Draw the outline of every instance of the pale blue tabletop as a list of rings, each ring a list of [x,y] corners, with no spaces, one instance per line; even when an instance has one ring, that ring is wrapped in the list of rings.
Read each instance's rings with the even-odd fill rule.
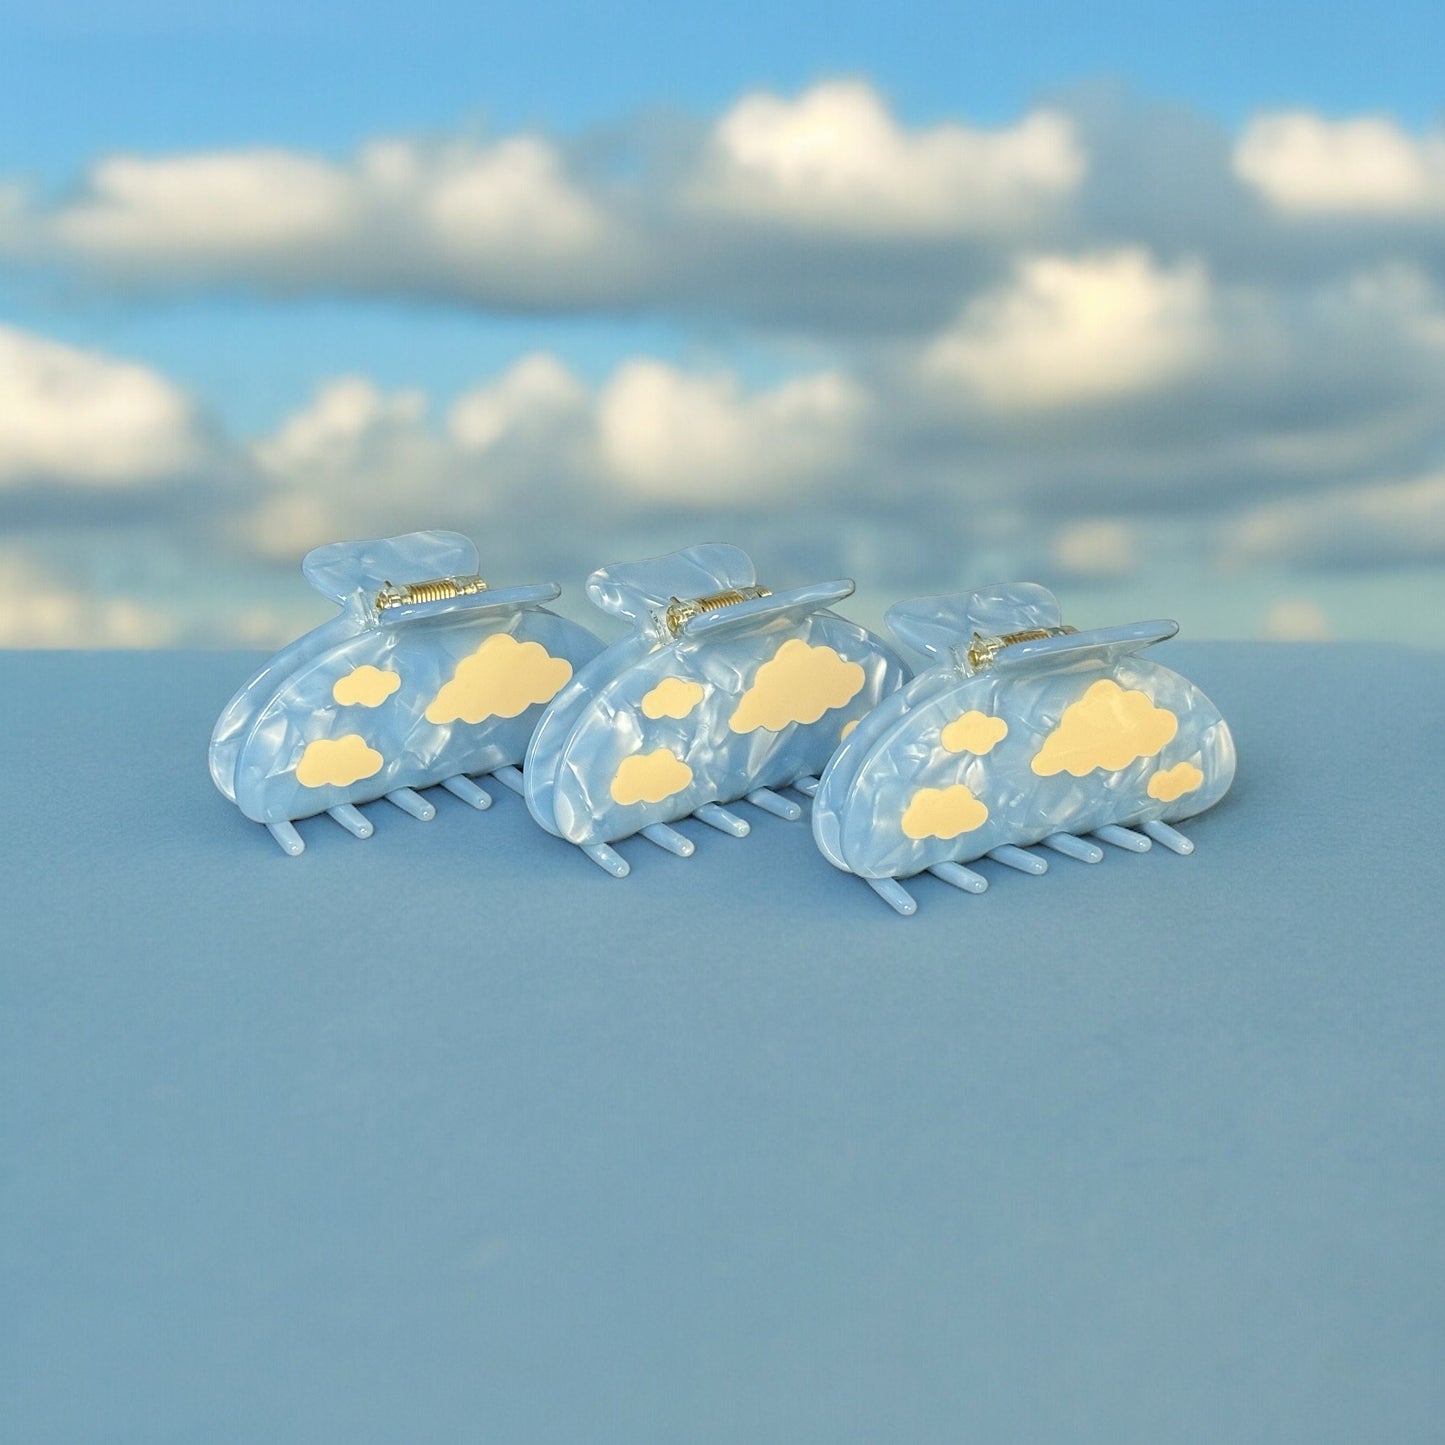
[[[211,721],[254,660],[238,654],[0,655],[4,956],[0,979],[0,1436],[5,1442],[959,1442],[1425,1442],[1445,1431],[1445,813],[1445,656],[1410,650],[1172,644],[1158,654],[1210,693],[1235,728],[1240,772],[1224,803],[1186,827],[1198,852],[1055,861],[1042,880],[983,864],[994,886],[979,898],[921,880],[917,917],[902,919],[815,853],[806,827],[759,815],[742,842],[697,827],[690,861],[630,842],[631,878],[617,882],[534,825],[510,793],[479,814],[439,791],[429,825],[375,803],[376,836],[359,843],[325,818],[301,825],[308,852],[291,860],[212,789],[204,761]]]

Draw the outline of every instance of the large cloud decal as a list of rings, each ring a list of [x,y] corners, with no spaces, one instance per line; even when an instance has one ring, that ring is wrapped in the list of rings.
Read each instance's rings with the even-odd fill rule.
[[[1170,711],[1155,706],[1146,693],[1134,690],[1126,691],[1109,678],[1096,681],[1081,698],[1064,710],[1058,727],[1048,736],[1030,764],[1035,775],[1050,776],[1066,771],[1079,778],[1094,770],[1119,771],[1138,758],[1156,755],[1176,734],[1179,719]]]
[[[960,784],[941,789],[923,788],[915,793],[902,819],[903,832],[911,839],[933,838],[950,839],[979,828],[987,821],[989,814],[987,806],[975,797],[967,786]]]
[[[866,678],[861,664],[845,660],[829,646],[813,647],[796,637],[785,642],[770,660],[759,667],[752,686],[743,696],[729,723],[732,732],[747,733],[760,727],[776,732],[793,723],[812,724],[828,710],[845,705],[861,690]]]
[[[657,803],[681,791],[691,783],[693,776],[692,769],[681,759],[667,748],[659,748],[648,754],[633,755],[623,759],[611,783],[610,792],[615,802],[625,806],[640,802]]]
[[[329,786],[346,787],[357,781],[373,776],[382,768],[384,760],[382,754],[369,746],[359,734],[348,734],[336,739],[317,739],[308,744],[296,769],[296,779],[302,786],[314,788]]]
[[[529,706],[550,701],[573,674],[570,662],[550,655],[542,645],[533,641],[519,642],[509,634],[499,633],[492,635],[458,665],[454,678],[441,688],[425,712],[426,720],[437,725],[460,721],[473,725],[493,716],[508,718],[517,716]]]

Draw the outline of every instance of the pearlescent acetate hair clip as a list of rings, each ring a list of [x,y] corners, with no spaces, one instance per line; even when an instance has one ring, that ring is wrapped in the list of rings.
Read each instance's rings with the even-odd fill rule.
[[[669,824],[689,816],[739,838],[750,830],[747,821],[722,805],[741,799],[787,820],[801,817],[801,805],[774,790],[792,785],[807,793],[841,737],[908,676],[904,663],[883,640],[825,609],[853,592],[852,581],[824,582],[773,593],[758,584],[750,557],[734,546],[702,545],[656,559],[604,568],[588,578],[587,596],[605,612],[632,622],[634,630],[579,671],[550,704],[534,733],[523,771],[528,808],[543,828],[577,845],[605,870],[621,878],[630,867],[610,844],[637,834],[681,857],[693,853],[693,842]]]
[[[1026,849],[1033,843],[1090,864],[1104,857],[1094,838],[1129,850],[1146,851],[1154,840],[1182,855],[1194,846],[1169,824],[1206,810],[1226,793],[1235,771],[1234,743],[1221,714],[1197,687],[1139,653],[1178,631],[1172,621],[1145,622],[1081,632],[1062,625],[1055,596],[1036,584],[1009,584],[965,595],[911,600],[889,609],[887,623],[900,639],[936,662],[866,716],[829,762],[815,795],[812,821],[816,844],[836,867],[859,875],[899,913],[912,914],[916,902],[898,880],[926,871],[966,891],[983,892],[987,880],[963,864],[985,857],[1036,875],[1047,871],[1046,859]]]
[[[541,606],[561,593],[554,583],[492,589],[477,575],[478,555],[470,540],[452,532],[428,531],[374,541],[331,544],[308,553],[301,570],[312,586],[341,605],[342,614],[283,649],[250,679],[220,714],[208,755],[213,781],[249,818],[266,825],[283,850],[294,856],[305,850],[294,821],[325,812],[358,838],[370,837],[374,827],[355,805],[383,797],[416,819],[430,820],[436,808],[414,790],[438,783],[477,809],[492,801],[472,777],[492,773],[519,790],[515,773],[542,708],[603,645],[592,633]]]

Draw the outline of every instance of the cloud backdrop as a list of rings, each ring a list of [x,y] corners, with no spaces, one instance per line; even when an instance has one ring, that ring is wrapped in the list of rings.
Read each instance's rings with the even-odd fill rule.
[[[472,533],[508,579],[577,581],[593,566],[711,537],[738,540],[790,579],[845,573],[892,597],[1030,575],[1119,607],[1169,579],[1209,630],[1240,631],[1238,615],[1212,605],[1212,588],[1260,586],[1258,614],[1243,630],[1384,630],[1382,596],[1342,609],[1344,577],[1412,569],[1394,610],[1408,619],[1440,592],[1445,563],[1445,133],[1377,116],[1262,111],[1232,131],[1194,112],[1085,87],[1001,121],[905,121],[863,77],[740,94],[709,120],[651,113],[592,131],[375,137],[336,157],[273,145],[155,155],[103,154],[65,188],[0,176],[0,265],[13,283],[56,298],[53,312],[261,307],[282,318],[322,299],[363,308],[425,308],[537,328],[579,317],[629,340],[580,360],[535,344],[448,394],[430,385],[424,360],[400,387],[361,369],[320,378],[261,430],[141,356],[60,341],[38,326],[0,325],[0,549],[24,565],[36,597],[72,597],[8,641],[282,640],[300,620],[291,568],[317,542],[447,524]],[[1445,641],[1445,625],[1420,617],[1405,633]]]

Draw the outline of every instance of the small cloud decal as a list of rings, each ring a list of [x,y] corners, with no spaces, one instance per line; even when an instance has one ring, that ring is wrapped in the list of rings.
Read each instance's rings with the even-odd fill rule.
[[[570,662],[553,656],[538,642],[520,642],[507,633],[495,633],[484,640],[476,651],[461,661],[451,681],[443,685],[425,712],[426,720],[436,725],[460,721],[474,725],[489,717],[515,718],[531,705],[549,702],[573,674]]]
[[[1155,799],[1168,802],[1197,789],[1204,780],[1204,773],[1192,763],[1186,761],[1169,768],[1155,772],[1150,778],[1147,787],[1148,795]]]
[[[625,806],[640,802],[657,803],[685,789],[692,781],[693,771],[682,759],[666,748],[659,748],[648,754],[633,755],[623,759],[611,783],[610,792],[614,801]]]
[[[1052,776],[1065,771],[1078,778],[1095,770],[1120,771],[1138,758],[1156,755],[1176,734],[1179,719],[1169,710],[1155,706],[1146,693],[1124,689],[1110,679],[1101,679],[1090,686],[1083,696],[1064,710],[1058,727],[1049,735],[1031,762],[1032,771],[1039,776]]]
[[[687,716],[702,700],[705,690],[700,683],[680,678],[671,677],[662,679],[642,700],[642,710],[645,716],[654,720],[664,718],[681,719]]]
[[[835,650],[825,645],[814,647],[795,637],[784,643],[769,661],[758,669],[752,686],[743,696],[730,721],[731,730],[742,734],[761,728],[776,732],[793,723],[812,724],[828,710],[845,705],[862,689],[865,681],[864,668],[857,662],[845,661]]]
[[[384,760],[382,754],[369,746],[359,734],[348,734],[339,738],[313,740],[305,749],[296,769],[296,779],[302,786],[316,788],[327,786],[346,787],[357,781],[373,776],[382,768]]]
[[[367,664],[356,668],[346,676],[337,679],[333,686],[332,695],[335,702],[343,706],[357,705],[370,708],[378,706],[398,690],[402,680],[397,673]]]
[[[1008,724],[1003,718],[995,717],[972,709],[951,722],[942,730],[941,743],[946,750],[957,753],[967,752],[982,756],[990,752],[1008,733]]]
[[[925,788],[916,791],[903,817],[902,827],[905,834],[912,839],[931,838],[950,839],[977,829],[987,821],[989,814],[987,806],[975,797],[967,786],[960,784],[941,789]]]
[[[844,724],[840,732],[840,741],[846,740],[856,728],[858,724],[858,720],[854,719]]]

